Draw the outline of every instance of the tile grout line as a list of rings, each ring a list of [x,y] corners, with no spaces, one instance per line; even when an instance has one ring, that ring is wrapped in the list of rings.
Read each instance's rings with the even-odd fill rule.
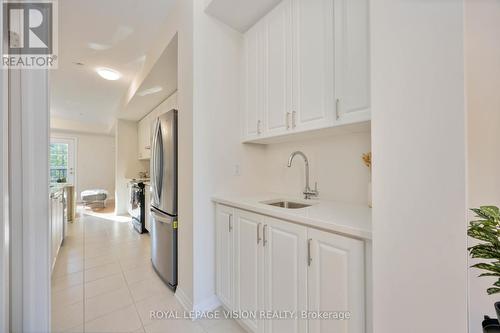
[[[119,259],[119,263],[122,274],[125,281],[125,283],[129,292],[129,294],[132,300],[132,304],[133,304],[135,310],[141,324],[141,327],[144,332],[145,332],[145,328],[144,323],[141,317],[137,308],[136,302],[134,298],[130,289],[130,286],[125,276],[122,264],[120,260]]]

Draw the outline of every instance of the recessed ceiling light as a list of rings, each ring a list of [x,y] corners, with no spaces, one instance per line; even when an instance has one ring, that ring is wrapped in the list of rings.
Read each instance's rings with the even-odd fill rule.
[[[119,72],[112,69],[106,68],[98,68],[97,71],[98,74],[103,78],[107,80],[113,80],[111,81],[117,80],[121,78],[121,74]]]
[[[137,93],[138,95],[142,97],[153,94],[157,93],[163,90],[164,89],[160,86],[154,86],[154,87],[147,89],[145,89]]]

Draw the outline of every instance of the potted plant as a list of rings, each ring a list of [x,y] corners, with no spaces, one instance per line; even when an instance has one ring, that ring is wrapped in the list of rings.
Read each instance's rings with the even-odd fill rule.
[[[496,280],[491,287],[486,290],[488,295],[500,294],[500,208],[493,206],[483,206],[472,210],[476,215],[476,219],[470,222],[467,235],[481,242],[468,248],[471,257],[477,259],[486,259],[486,262],[476,263],[470,267],[484,271],[478,277],[494,277]],[[497,315],[500,321],[500,301],[494,304]]]

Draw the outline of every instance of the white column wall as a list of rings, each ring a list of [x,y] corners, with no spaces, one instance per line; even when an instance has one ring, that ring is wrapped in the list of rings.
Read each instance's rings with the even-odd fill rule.
[[[374,333],[381,333],[439,333],[444,332],[467,333],[466,143],[464,88],[464,6],[461,0],[428,1],[378,0],[371,2],[373,91],[372,135],[373,157],[373,205]]]

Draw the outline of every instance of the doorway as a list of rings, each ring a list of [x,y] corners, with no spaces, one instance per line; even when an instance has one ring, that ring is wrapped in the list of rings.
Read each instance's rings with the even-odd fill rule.
[[[57,183],[70,184],[76,186],[76,138],[51,138],[50,143],[49,159],[50,183],[52,184]]]

